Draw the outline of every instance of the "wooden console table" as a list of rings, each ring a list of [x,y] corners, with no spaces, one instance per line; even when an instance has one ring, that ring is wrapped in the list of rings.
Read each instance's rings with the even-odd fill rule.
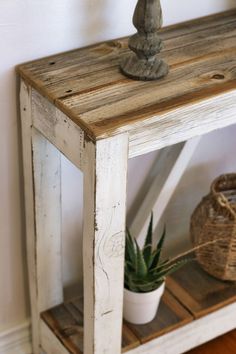
[[[19,66],[18,71],[21,77],[21,109],[24,164],[28,264],[33,330],[33,352],[38,354],[42,348],[48,354],[84,353],[89,354],[119,354],[121,349],[124,250],[125,232],[127,162],[130,158],[182,142],[217,129],[236,123],[236,10],[165,28],[159,32],[165,45],[162,55],[170,66],[170,74],[163,80],[152,82],[131,81],[119,72],[119,59],[127,50],[127,39],[116,40],[53,56]],[[162,307],[162,317],[156,328],[133,328],[127,324],[123,324],[123,350],[133,354],[151,354],[158,353],[179,354],[236,327],[235,287],[205,278],[201,271],[194,269],[185,282],[192,288],[187,290],[181,274],[169,279]],[[83,248],[84,276],[84,306],[77,300],[61,305],[63,301],[61,262],[61,224],[60,151],[84,173],[84,225]],[[220,295],[213,298],[212,293]]]

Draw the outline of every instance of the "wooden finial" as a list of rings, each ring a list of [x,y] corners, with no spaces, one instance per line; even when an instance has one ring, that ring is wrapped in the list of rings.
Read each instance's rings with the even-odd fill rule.
[[[158,31],[162,25],[162,11],[160,3],[160,0],[138,0],[133,19],[133,23],[138,32],[129,39],[129,48],[134,52],[124,58],[121,64],[121,71],[130,78],[142,80],[155,80],[163,77],[168,74],[169,69],[167,64],[160,58],[156,55],[162,50],[162,42],[158,35]]]

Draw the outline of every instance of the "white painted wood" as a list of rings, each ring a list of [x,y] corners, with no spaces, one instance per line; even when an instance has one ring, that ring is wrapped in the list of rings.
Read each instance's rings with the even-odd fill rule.
[[[42,348],[45,353],[46,354],[68,354],[68,352],[63,345],[58,339],[47,325],[41,320],[40,323],[40,332],[42,340],[41,342]]]
[[[6,331],[0,333],[0,354],[32,354],[31,336],[30,329],[30,321],[25,321],[25,322],[21,324]]]
[[[32,89],[32,118],[34,127],[43,135],[54,145],[77,167],[81,170],[83,170],[83,162],[84,140],[84,134],[83,130],[70,119],[62,112],[51,103],[45,98],[36,91]]]
[[[44,311],[63,302],[62,268],[61,235],[61,157],[60,152],[39,133],[35,129],[32,131],[33,147],[33,159],[34,181],[35,203],[36,233],[35,258],[36,256],[36,272],[37,292],[39,311]]]
[[[154,215],[153,224],[153,228],[157,227],[158,224],[175,190],[184,172],[187,167],[200,140],[200,137],[196,137],[186,142],[162,149],[155,160],[151,174],[155,176],[141,205],[130,227],[131,233],[134,237],[141,238],[145,235],[147,230],[151,212],[152,210]],[[148,182],[149,178],[147,178]]]
[[[31,133],[32,129],[31,100],[31,88],[21,81],[20,98],[21,121],[22,129],[23,162],[24,172],[24,183],[25,205],[26,234],[27,244],[27,253],[28,275],[30,294],[32,325],[32,333],[34,354],[39,354],[39,314],[38,289],[38,285],[36,280],[37,270],[37,263],[35,255],[36,243],[35,227],[34,208],[34,196],[33,177],[32,154],[32,144]]]
[[[194,137],[209,133],[214,130],[222,128],[236,123],[236,91],[234,90],[219,95],[200,102],[188,104],[167,112],[157,117],[154,117],[146,120],[144,125],[142,121],[139,128],[139,123],[132,127],[130,134],[129,155],[130,158],[144,154],[168,146],[184,141],[186,141]],[[120,133],[123,131],[120,128]]]
[[[184,326],[136,348],[127,352],[127,354],[181,354],[206,342],[211,340],[236,328],[236,303],[233,303],[204,317],[194,321]]]
[[[38,354],[40,345],[39,330],[39,318],[40,312],[58,304],[63,301],[62,290],[61,251],[61,185],[60,154],[58,150],[50,144],[47,140],[37,133],[32,131],[31,90],[22,80],[20,93],[21,107],[22,134],[24,173],[25,207],[27,246],[27,256],[31,306],[32,326],[33,348],[34,354]]]
[[[100,354],[105,353],[120,354],[121,348],[121,339],[123,296],[124,256],[125,234],[125,218],[128,148],[128,139],[127,134],[99,141],[95,145],[89,141],[85,143],[86,158],[84,172],[84,234],[83,238],[84,276],[84,312],[85,316],[84,333],[84,354]]]

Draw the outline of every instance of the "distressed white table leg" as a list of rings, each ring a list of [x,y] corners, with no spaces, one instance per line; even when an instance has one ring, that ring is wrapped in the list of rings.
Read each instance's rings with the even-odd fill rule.
[[[125,235],[126,190],[127,176],[128,144],[128,138],[126,134],[99,141],[95,144],[86,141],[85,152],[84,185],[84,237],[83,241],[84,273],[84,302],[85,325],[84,332],[84,354],[119,354],[121,350],[121,341],[123,294],[124,253]]]
[[[61,252],[61,180],[60,153],[44,138],[33,130],[32,125],[31,102],[31,90],[22,80],[21,87],[21,106],[22,134],[24,169],[25,202],[26,220],[27,253],[31,306],[33,343],[33,354],[38,354],[40,350],[39,316],[40,312],[58,304],[63,301],[62,291]]]

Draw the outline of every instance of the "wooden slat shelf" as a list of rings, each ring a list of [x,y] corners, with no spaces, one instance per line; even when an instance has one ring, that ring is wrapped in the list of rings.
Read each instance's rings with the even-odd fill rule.
[[[191,313],[195,319],[199,318],[233,302],[236,301],[236,283],[220,281],[209,275],[196,264],[198,263],[194,262],[187,266],[188,270],[186,273],[186,266],[167,279],[167,286],[169,290]]]
[[[191,323],[203,315],[209,314],[218,309],[222,308],[226,305],[236,301],[236,283],[223,282],[215,279],[204,272],[196,262],[184,267],[167,280],[167,286],[156,317],[151,323],[144,325],[133,325],[126,322],[123,323],[122,351],[126,352],[141,345],[173,331],[183,326],[187,328],[189,323]],[[41,317],[48,326],[70,353],[79,354],[83,353],[83,306],[81,298],[73,298],[72,300],[43,313]]]
[[[161,55],[170,66],[170,73],[166,78],[153,82],[140,82],[126,78],[119,72],[119,63],[121,58],[127,51],[127,38],[107,42],[61,54],[56,55],[19,66],[18,71],[23,78],[33,87],[61,110],[80,127],[84,130],[91,139],[95,140],[127,132],[130,136],[131,156],[139,154],[138,147],[148,149],[148,144],[157,142],[154,148],[159,148],[179,142],[235,122],[232,112],[235,108],[236,80],[236,9],[227,12],[173,26],[163,28],[160,34],[164,42],[164,49]],[[216,106],[222,106],[225,116],[223,123],[216,113]]]

